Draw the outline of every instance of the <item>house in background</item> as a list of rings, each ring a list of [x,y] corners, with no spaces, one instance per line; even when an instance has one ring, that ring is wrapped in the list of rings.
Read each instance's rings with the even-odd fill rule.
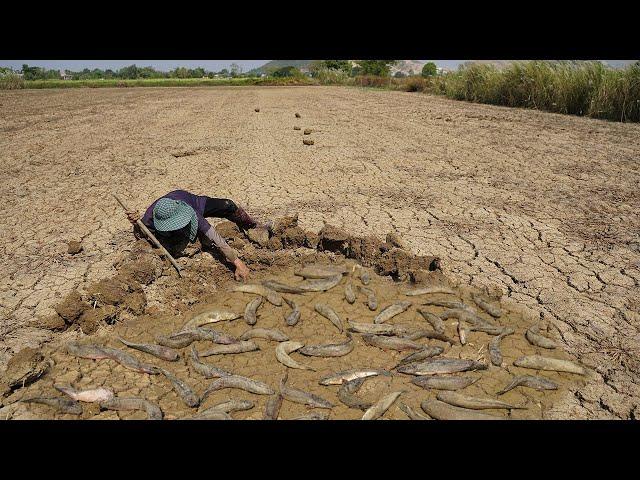
[[[71,80],[72,78],[72,76],[66,73],[66,70],[62,69],[59,70],[59,71],[61,79],[64,80]]]

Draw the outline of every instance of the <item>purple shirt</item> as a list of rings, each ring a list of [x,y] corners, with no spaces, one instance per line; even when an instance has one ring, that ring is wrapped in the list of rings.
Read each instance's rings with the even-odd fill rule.
[[[205,209],[206,196],[198,196],[184,190],[175,190],[163,196],[152,203],[148,208],[143,216],[142,221],[146,226],[155,229],[153,222],[153,210],[157,202],[162,198],[168,198],[183,201],[194,209],[198,222],[198,233],[205,234],[211,227],[208,221],[204,218],[203,214]]]

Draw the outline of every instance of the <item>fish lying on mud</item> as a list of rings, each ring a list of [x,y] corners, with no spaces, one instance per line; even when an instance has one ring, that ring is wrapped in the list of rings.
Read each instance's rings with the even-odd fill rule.
[[[102,347],[102,350],[110,356],[108,357],[126,368],[136,372],[154,375],[159,373],[158,368],[152,365],[141,362],[137,358],[130,354],[121,350],[109,347]]]
[[[326,278],[305,280],[297,285],[298,287],[302,289],[306,292],[315,292],[326,291],[336,286],[342,279],[342,275],[337,275],[330,277]]]
[[[465,321],[470,324],[475,326],[478,325],[494,325],[480,317],[475,313],[471,311],[461,308],[452,308],[446,310],[438,316],[443,320],[446,320],[452,318]]]
[[[145,411],[149,420],[162,420],[163,414],[159,406],[145,399],[134,397],[114,397],[114,398],[101,402],[100,407],[111,410],[127,410],[125,411],[136,410]]]
[[[408,334],[408,329],[405,327],[400,325],[386,324],[362,323],[354,322],[348,319],[348,330],[352,332],[359,333],[379,335],[399,335],[397,336]]]
[[[286,385],[288,377],[288,371],[286,371],[280,383],[280,392],[284,399],[316,408],[325,408],[330,409],[334,407],[335,405],[328,401],[317,395],[294,388]]]
[[[162,374],[170,381],[174,390],[187,406],[194,408],[200,405],[200,399],[196,393],[183,381],[178,378],[170,372],[164,369],[159,369]]]
[[[204,357],[215,355],[226,354],[237,354],[255,351],[260,350],[259,346],[249,339],[248,341],[239,341],[236,343],[228,345],[217,345],[209,349],[204,352],[199,352],[199,356]]]
[[[315,311],[324,317],[330,320],[335,327],[342,333],[344,329],[342,322],[338,315],[333,308],[328,305],[324,303],[316,303],[314,307]]]
[[[285,317],[285,321],[288,326],[293,326],[297,324],[301,316],[301,312],[297,304],[292,300],[283,297],[284,301],[288,304],[291,309],[292,307],[292,312]]]
[[[88,359],[92,359],[97,360],[110,358],[110,355],[103,350],[103,346],[98,345],[94,344],[82,344],[74,342],[67,343],[67,352],[71,355],[82,358]]]
[[[207,379],[224,377],[232,375],[232,373],[209,364],[201,362],[197,351],[194,344],[192,345],[191,352],[191,363],[193,367],[196,372],[202,375]]]
[[[527,375],[522,376],[515,376],[510,383],[501,390],[497,392],[497,395],[501,395],[519,386],[522,386],[540,391],[549,390],[557,390],[558,386],[556,383],[549,379],[543,377]]]
[[[248,340],[254,338],[258,338],[280,342],[287,341],[289,340],[289,337],[281,331],[274,329],[256,328],[252,328],[243,333],[239,338],[239,340]]]
[[[345,287],[345,297],[346,301],[350,304],[354,303],[356,299],[356,294],[354,290],[353,286],[351,282],[348,282]]]
[[[497,318],[501,317],[503,313],[501,309],[497,306],[488,302],[483,298],[477,294],[473,294],[472,297],[474,303],[484,311],[493,317]]]
[[[279,413],[283,400],[282,396],[279,392],[269,397],[266,403],[265,410],[263,417],[263,420],[277,420]]]
[[[467,338],[469,331],[469,330],[466,324],[463,320],[458,320],[457,325],[457,329],[458,335],[461,345],[465,345],[467,342]]]
[[[276,347],[276,357],[278,361],[289,368],[315,371],[315,369],[309,366],[304,365],[292,359],[289,354],[304,347],[304,344],[302,342],[292,341],[288,341],[282,342]]]
[[[341,276],[349,271],[349,267],[342,265],[308,265],[301,269],[294,272],[294,275],[314,279],[322,279],[336,276],[337,275]]]
[[[360,272],[360,280],[363,285],[367,285],[370,283],[371,279],[370,273],[363,269],[361,269]]]
[[[371,369],[363,368],[361,369],[357,369],[345,370],[329,374],[321,379],[319,382],[320,385],[340,385],[344,382],[360,378],[365,378],[380,375],[391,377],[393,376],[391,372],[380,369]]]
[[[563,372],[585,375],[587,374],[586,369],[576,363],[571,361],[541,356],[539,355],[522,356],[514,362],[514,365],[519,367],[540,370]]]
[[[428,300],[421,305],[430,306],[437,306],[445,308],[452,310],[460,310],[465,311],[471,313],[475,313],[475,309],[461,301],[454,301],[432,300]]]
[[[160,345],[139,343],[134,343],[126,340],[118,336],[118,340],[125,345],[129,347],[152,355],[158,358],[169,361],[173,362],[179,360],[179,353],[176,351],[168,347]]]
[[[485,324],[475,325],[470,328],[471,331],[476,332],[483,332],[492,335],[497,336],[501,335],[504,331],[505,327],[489,325]]]
[[[257,321],[257,310],[262,303],[263,297],[259,296],[252,300],[247,304],[244,312],[244,316],[245,322],[249,325],[255,325]]]
[[[439,346],[423,346],[422,349],[408,355],[401,359],[399,363],[394,368],[410,363],[418,362],[427,358],[434,357],[439,355],[443,353],[444,349]]]
[[[259,295],[265,298],[272,304],[276,306],[282,306],[282,299],[281,295],[277,292],[268,288],[263,285],[257,284],[245,284],[236,286],[231,289],[232,292],[238,292],[254,294]]]
[[[245,411],[254,408],[255,404],[252,400],[229,400],[215,405],[198,413],[203,413],[209,411],[215,411],[213,410],[221,411],[226,413],[230,413],[238,411]]]
[[[219,410],[209,408],[197,414],[188,420],[234,420],[229,413]]]
[[[290,420],[328,420],[329,416],[329,412],[312,412],[305,414],[298,417],[293,418]]]
[[[430,358],[422,362],[409,364],[398,367],[397,371],[401,373],[416,375],[435,375],[477,370],[487,370],[487,365],[473,360],[463,359],[435,358]]]
[[[490,358],[492,364],[496,366],[501,366],[503,359],[502,354],[500,348],[500,343],[502,339],[506,336],[511,335],[516,331],[511,328],[504,328],[502,333],[498,335],[492,339],[488,346],[488,350]]]
[[[384,350],[395,350],[399,351],[410,350],[423,350],[424,345],[403,337],[363,334],[362,339],[366,344],[380,348]]]
[[[525,336],[529,343],[535,346],[547,349],[554,349],[558,346],[554,341],[544,336],[539,333],[539,326],[535,325],[525,331]]]
[[[28,403],[35,403],[49,406],[60,412],[60,413],[74,415],[81,415],[83,412],[83,408],[79,402],[70,398],[62,397],[32,397],[30,398],[23,399],[19,402]]]
[[[241,314],[234,313],[226,310],[212,309],[197,315],[192,318],[183,326],[181,330],[187,330],[208,324],[223,321],[229,321],[237,319],[241,317]]]
[[[445,294],[456,295],[456,292],[450,288],[445,286],[432,286],[428,287],[425,287],[409,290],[403,293],[407,296],[415,296],[431,294]]]
[[[460,390],[469,386],[478,381],[480,377],[472,378],[474,377],[462,377],[454,376],[450,377],[430,376],[418,376],[411,379],[411,383],[425,389],[446,390],[451,391]]]
[[[335,344],[329,344],[306,346],[300,349],[299,353],[306,356],[327,357],[340,357],[349,354],[354,348],[353,339],[351,334],[347,332],[348,338],[346,342]]]
[[[466,395],[455,391],[441,391],[436,395],[437,400],[444,402],[451,405],[472,410],[493,409],[526,409],[526,407],[520,407],[514,406],[496,399],[475,397]]]
[[[381,417],[385,413],[404,391],[396,391],[389,394],[383,397],[377,402],[373,405],[367,410],[365,412],[361,420],[375,420]]]
[[[407,310],[413,303],[409,301],[403,301],[401,302],[397,302],[389,306],[384,309],[374,318],[373,322],[377,324],[383,323],[389,320],[395,316]]]
[[[240,389],[251,393],[265,395],[272,395],[275,393],[273,389],[264,383],[250,378],[238,375],[230,375],[215,379],[205,391],[200,402],[203,402],[210,393],[220,390],[228,388]]]
[[[282,293],[295,294],[301,294],[306,291],[298,287],[289,285],[274,280],[262,281],[262,285],[274,291]]]
[[[100,387],[95,389],[79,390],[74,389],[71,385],[54,385],[54,388],[67,395],[74,400],[88,403],[99,402],[109,400],[115,396],[113,391],[109,389]]]
[[[429,312],[423,309],[418,308],[417,310],[427,322],[431,325],[435,332],[442,334],[446,333],[445,332],[445,325],[441,318],[436,315]]]
[[[373,311],[377,310],[378,306],[378,301],[374,291],[371,289],[364,287],[358,286],[358,289],[367,296],[367,305],[369,309],[369,310]]]
[[[372,406],[372,403],[358,399],[354,394],[357,393],[364,382],[368,377],[363,377],[343,382],[338,391],[337,395],[339,400],[344,404],[351,408],[366,410]]]
[[[412,420],[431,420],[431,419],[417,412],[412,408],[404,403],[400,402],[399,405],[400,410],[401,410]]]
[[[421,403],[421,407],[424,412],[432,418],[438,420],[504,420],[506,417],[498,417],[486,414],[473,410],[453,406],[438,400],[425,400]]]
[[[227,345],[237,343],[238,339],[225,333],[208,328],[194,327],[189,329],[173,333],[168,336],[159,335],[155,337],[158,344],[171,348],[178,349],[184,348],[196,341],[210,341],[217,344]]]

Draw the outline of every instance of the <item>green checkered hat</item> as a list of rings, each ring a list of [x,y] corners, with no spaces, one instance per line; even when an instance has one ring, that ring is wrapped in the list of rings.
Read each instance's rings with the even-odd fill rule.
[[[153,210],[153,217],[154,227],[161,232],[166,232],[180,230],[188,224],[190,224],[190,242],[195,240],[198,228],[198,223],[196,213],[193,208],[183,201],[166,198],[161,198],[156,204]]]

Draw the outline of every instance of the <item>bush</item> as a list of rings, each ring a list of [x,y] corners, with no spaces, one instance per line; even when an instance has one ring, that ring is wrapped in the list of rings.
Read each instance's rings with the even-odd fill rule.
[[[422,92],[426,90],[428,83],[424,78],[416,76],[412,76],[414,77],[409,77],[403,80],[399,87],[406,92]]]
[[[434,76],[437,74],[437,66],[432,62],[428,62],[423,66],[421,74],[423,77],[427,77]]]
[[[352,79],[349,77],[348,73],[343,70],[337,69],[332,69],[322,68],[315,71],[315,76],[318,80],[320,84],[325,85],[345,85],[350,83]]]
[[[25,88],[25,82],[23,78],[18,75],[14,73],[9,73],[0,76],[0,89],[8,90],[21,89]]]

